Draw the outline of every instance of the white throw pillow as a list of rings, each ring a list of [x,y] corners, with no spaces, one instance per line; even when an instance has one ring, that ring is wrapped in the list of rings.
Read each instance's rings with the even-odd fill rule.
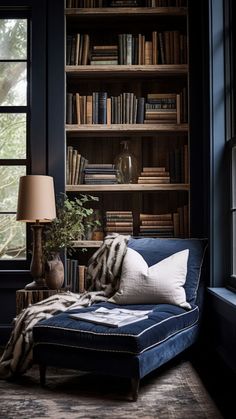
[[[172,304],[180,306],[184,308],[191,308],[190,304],[186,301],[186,295],[183,286],[185,284],[187,272],[187,265],[189,253],[188,249],[176,253],[149,267],[141,255],[133,249],[128,248],[123,261],[120,284],[119,290],[107,301],[119,304]]]

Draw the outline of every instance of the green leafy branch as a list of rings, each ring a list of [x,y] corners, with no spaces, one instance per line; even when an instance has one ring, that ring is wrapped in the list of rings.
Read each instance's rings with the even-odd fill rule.
[[[52,252],[58,252],[61,250],[66,248],[69,253],[73,251],[72,242],[77,240],[84,239],[87,229],[100,225],[99,221],[93,219],[93,209],[86,206],[93,201],[98,201],[98,198],[90,195],[81,194],[80,196],[72,200],[71,200],[65,195],[58,201],[57,208],[57,217],[51,223],[46,225],[44,230],[43,251],[45,258],[48,258]]]

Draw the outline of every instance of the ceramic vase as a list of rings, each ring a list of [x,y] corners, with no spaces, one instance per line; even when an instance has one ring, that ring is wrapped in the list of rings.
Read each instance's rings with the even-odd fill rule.
[[[62,287],[64,280],[64,266],[60,257],[59,253],[52,253],[51,255],[51,259],[47,261],[46,260],[45,269],[45,277],[46,285],[47,285],[49,289],[59,289]]]

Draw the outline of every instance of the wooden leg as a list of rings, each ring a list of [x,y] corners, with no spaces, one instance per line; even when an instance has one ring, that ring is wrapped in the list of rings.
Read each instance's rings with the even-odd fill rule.
[[[139,385],[140,380],[137,378],[131,378],[131,385],[132,397],[132,401],[137,401],[138,397]]]
[[[43,388],[46,384],[46,365],[42,364],[40,364],[39,367],[40,379],[40,383]]]

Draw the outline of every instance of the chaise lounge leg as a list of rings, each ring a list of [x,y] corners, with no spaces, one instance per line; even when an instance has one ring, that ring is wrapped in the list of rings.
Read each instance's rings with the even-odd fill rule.
[[[43,388],[46,384],[46,365],[42,364],[40,364],[39,367],[40,379],[40,383]]]
[[[138,397],[139,385],[140,380],[136,378],[131,378],[131,385],[132,397],[132,401],[137,401]]]

